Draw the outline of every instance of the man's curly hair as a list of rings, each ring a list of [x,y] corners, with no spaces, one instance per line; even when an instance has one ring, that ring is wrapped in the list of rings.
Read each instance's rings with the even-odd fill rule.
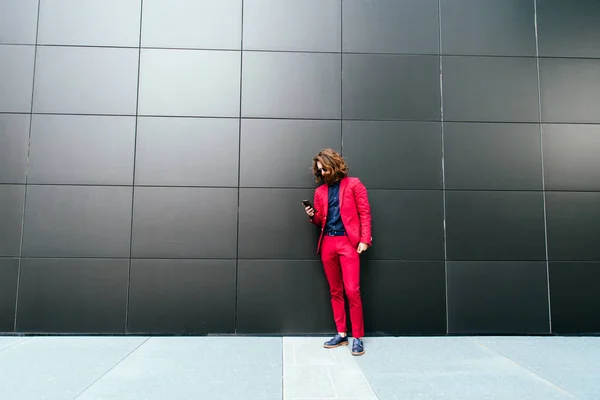
[[[312,166],[312,171],[315,177],[315,183],[326,183],[330,184],[340,180],[348,175],[348,167],[342,156],[333,149],[322,149],[313,159]],[[317,162],[321,163],[324,169],[330,171],[325,177],[317,167]]]

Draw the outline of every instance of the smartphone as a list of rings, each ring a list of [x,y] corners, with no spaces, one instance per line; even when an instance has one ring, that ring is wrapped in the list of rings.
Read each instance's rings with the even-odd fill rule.
[[[310,200],[302,200],[302,204],[306,207],[310,207],[313,208],[312,204]]]

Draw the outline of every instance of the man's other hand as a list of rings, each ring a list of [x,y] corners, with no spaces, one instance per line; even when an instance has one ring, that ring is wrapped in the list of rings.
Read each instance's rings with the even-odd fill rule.
[[[369,248],[369,245],[361,242],[358,246],[357,248],[357,252],[360,254],[365,251]]]

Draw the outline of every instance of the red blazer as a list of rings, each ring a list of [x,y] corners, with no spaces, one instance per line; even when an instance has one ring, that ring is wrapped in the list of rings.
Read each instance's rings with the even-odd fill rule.
[[[341,180],[339,191],[339,203],[341,218],[348,237],[351,243],[354,247],[358,247],[358,243],[367,243],[370,247],[372,243],[371,228],[371,219],[370,206],[366,187],[362,183],[357,177],[346,177]],[[314,204],[315,214],[310,221],[321,228],[321,232],[318,244],[317,253],[319,253],[324,232],[328,211],[328,185],[324,184],[316,188],[314,195]]]

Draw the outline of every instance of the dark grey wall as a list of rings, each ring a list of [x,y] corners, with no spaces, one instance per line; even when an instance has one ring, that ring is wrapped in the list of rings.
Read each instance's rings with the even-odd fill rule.
[[[317,232],[306,220],[300,200],[313,195],[309,160],[322,147],[338,148],[368,188],[373,210],[374,247],[363,257],[362,282],[367,332],[374,334],[513,333],[526,334],[600,332],[600,2],[594,0],[146,0],[0,0],[0,332],[205,334],[328,333],[334,330],[325,280],[315,251]]]

